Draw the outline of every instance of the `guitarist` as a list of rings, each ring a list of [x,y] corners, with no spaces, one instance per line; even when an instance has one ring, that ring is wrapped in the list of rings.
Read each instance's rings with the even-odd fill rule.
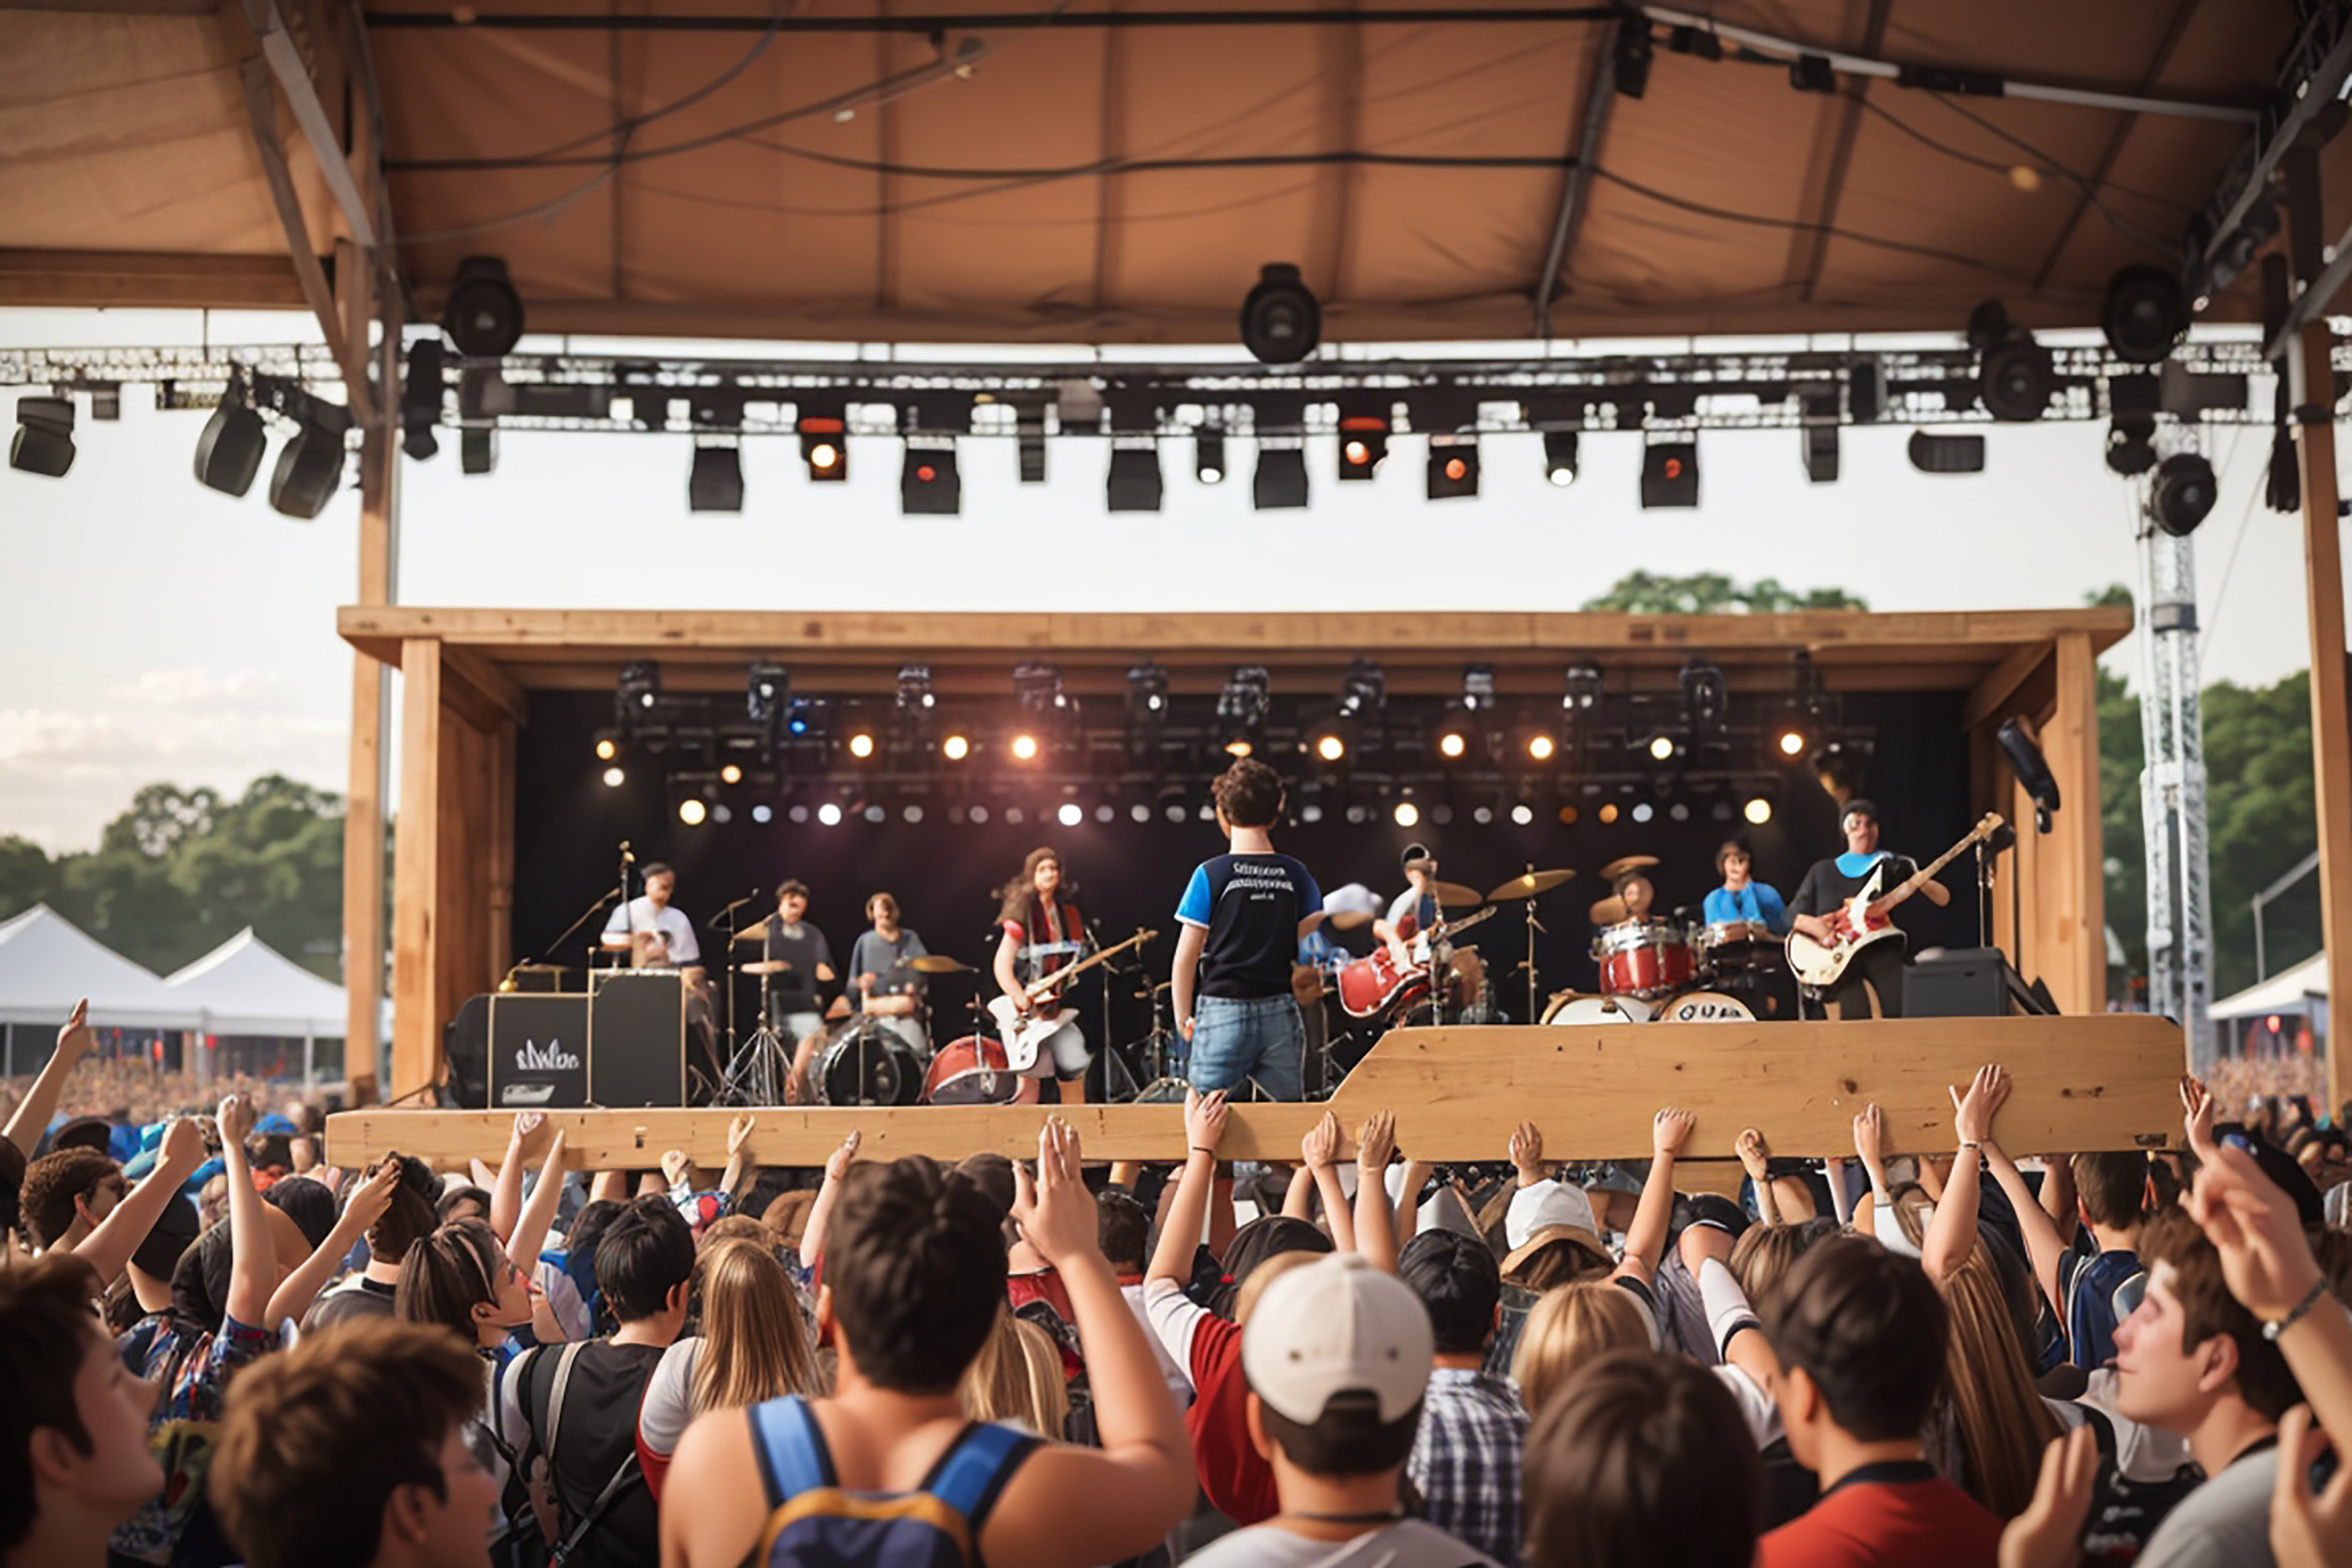
[[[1880,898],[1869,907],[1874,916],[1883,913],[1883,900],[1917,871],[1913,860],[1879,850],[1880,826],[1874,804],[1858,797],[1847,801],[1841,817],[1847,852],[1813,864],[1787,906],[1793,928],[1820,942],[1835,943],[1845,918],[1843,910],[1876,873]],[[1805,997],[1805,1016],[1828,1018],[1901,1017],[1905,946],[1899,935],[1864,948],[1824,995]],[[1917,889],[1938,907],[1948,904],[1951,894],[1941,883],[1928,879]]]
[[[1060,858],[1054,847],[1043,845],[1027,854],[1020,876],[1004,886],[998,917],[1002,934],[992,968],[1003,992],[1024,1021],[1042,1008],[1059,1008],[1059,995],[1033,1003],[1025,989],[1045,976],[1058,972],[1083,956],[1088,942],[1080,910],[1070,900],[1076,886],[1065,883]],[[1043,1042],[1033,1076],[1044,1077],[1049,1068],[1059,1079],[1063,1104],[1085,1102],[1084,1077],[1092,1057],[1074,1016]]]

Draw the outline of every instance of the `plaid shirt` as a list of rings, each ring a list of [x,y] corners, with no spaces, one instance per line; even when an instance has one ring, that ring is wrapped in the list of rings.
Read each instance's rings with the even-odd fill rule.
[[[1520,1545],[1521,1455],[1530,1421],[1512,1384],[1475,1370],[1433,1368],[1407,1474],[1423,1500],[1423,1517],[1431,1523],[1506,1565],[1517,1563]]]
[[[205,1493],[205,1478],[225,1409],[225,1388],[232,1374],[276,1347],[278,1336],[231,1319],[212,1333],[163,1311],[143,1319],[115,1342],[126,1365],[139,1376],[163,1381],[163,1393],[150,1423],[150,1443],[163,1468],[165,1487],[111,1534],[110,1556],[149,1563],[227,1562],[235,1559],[220,1540]]]

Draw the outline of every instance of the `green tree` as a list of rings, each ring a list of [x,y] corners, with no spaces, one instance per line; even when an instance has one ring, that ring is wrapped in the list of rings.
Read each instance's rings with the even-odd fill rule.
[[[1709,614],[1770,613],[1810,609],[1865,610],[1868,606],[1861,598],[1836,588],[1792,590],[1768,577],[1744,587],[1724,574],[1705,573],[1675,577],[1637,571],[1619,580],[1607,593],[1584,604],[1585,610],[1658,614]]]

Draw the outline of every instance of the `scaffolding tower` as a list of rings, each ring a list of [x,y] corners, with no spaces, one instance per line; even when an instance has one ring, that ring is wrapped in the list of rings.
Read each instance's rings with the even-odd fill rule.
[[[2209,1019],[2211,983],[2210,867],[2192,540],[2166,533],[2144,518],[2139,526],[2139,595],[2142,665],[2141,695],[2144,766],[2141,783],[2145,842],[2148,1004],[2152,1012],[2179,1020],[2185,1033],[2192,1072],[2210,1079],[2215,1047]]]

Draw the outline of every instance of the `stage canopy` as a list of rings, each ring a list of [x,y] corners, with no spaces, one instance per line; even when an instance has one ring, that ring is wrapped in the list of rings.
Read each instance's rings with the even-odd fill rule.
[[[2179,269],[2183,234],[2252,131],[2297,26],[2285,0],[2055,5],[2023,0],[1803,0],[1717,6],[1713,33],[1601,6],[1220,6],[1211,0],[1005,7],[939,0],[924,14],[865,0],[705,0],[690,9],[511,0],[492,10],[381,0],[363,17],[319,0],[107,0],[66,10],[0,10],[0,208],[9,215],[0,302],[302,305],[280,218],[298,211],[313,251],[351,228],[305,133],[367,138],[373,59],[401,272],[431,315],[465,256],[504,257],[536,330],[822,340],[1233,343],[1238,304],[1265,262],[1295,262],[1326,306],[1326,337],[1358,342],[1528,339],[1547,326],[1558,337],[1960,328],[1975,303],[1996,295],[2025,323],[2092,325],[2108,277],[2134,261]],[[309,128],[239,66],[257,55],[249,14],[292,43],[319,107]],[[253,87],[289,167],[273,196],[248,106]],[[2251,277],[2215,303],[2221,320],[2258,315]],[[2334,200],[2352,194],[2339,152],[2322,168]]]
[[[2214,1021],[2229,1021],[2284,1013],[2302,1015],[2313,1011],[2315,1002],[2326,1002],[2328,982],[2326,952],[2322,952],[2246,989],[2214,1003],[2208,1012]]]
[[[101,1028],[171,1030],[202,1027],[201,1007],[189,997],[173,994],[153,973],[116,953],[43,904],[0,923],[0,1024],[58,1026],[65,1023],[78,999],[89,999],[89,1024]]]
[[[164,986],[188,1005],[201,1008],[206,1030],[216,1035],[290,1037],[341,1037],[346,1026],[347,998],[344,988],[316,975],[271,949],[248,927],[211,952],[165,978]]]

